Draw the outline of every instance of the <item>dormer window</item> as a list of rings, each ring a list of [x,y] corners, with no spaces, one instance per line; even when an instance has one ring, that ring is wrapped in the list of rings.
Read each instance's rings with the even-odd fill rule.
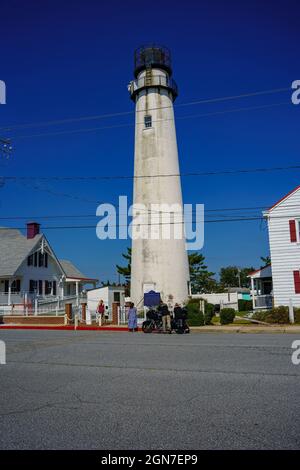
[[[146,115],[144,118],[145,129],[146,128],[151,128],[152,126],[152,116],[150,115]]]

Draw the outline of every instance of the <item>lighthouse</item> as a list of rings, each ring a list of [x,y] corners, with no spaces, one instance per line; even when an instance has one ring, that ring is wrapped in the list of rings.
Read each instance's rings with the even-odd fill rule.
[[[159,292],[163,301],[169,304],[186,302],[188,295],[189,272],[183,225],[183,205],[173,104],[178,94],[177,86],[172,76],[171,54],[168,48],[150,45],[141,47],[134,52],[134,79],[129,85],[130,96],[135,104],[135,147],[134,164],[133,213],[132,228],[131,299],[138,308],[143,306],[144,293],[151,291]]]

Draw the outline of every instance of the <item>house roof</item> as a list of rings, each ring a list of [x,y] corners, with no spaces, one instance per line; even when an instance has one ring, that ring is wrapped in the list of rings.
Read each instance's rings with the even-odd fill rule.
[[[276,207],[282,202],[290,196],[300,189],[300,185],[299,185],[284,196],[274,204],[268,209],[265,211],[268,212],[272,210]]]
[[[249,273],[247,277],[270,277],[272,276],[271,265],[272,264],[270,264],[261,268]]]
[[[36,235],[33,239],[28,239],[22,235],[22,234],[19,230],[10,228],[0,227],[0,276],[12,276],[16,271],[24,260],[30,253],[32,250],[41,239],[43,235],[41,234]]]
[[[71,261],[67,260],[61,260],[60,258],[59,262],[61,265],[65,273],[67,278],[79,279],[86,280],[97,280],[95,279],[89,278],[80,272]]]
[[[30,239],[23,235],[19,230],[5,227],[0,227],[0,277],[9,277],[14,275],[22,263],[29,255],[44,236],[43,234],[37,234],[34,238]],[[57,260],[60,266],[67,278],[72,278],[80,280],[98,280],[96,279],[88,278],[77,269],[71,261],[67,260]]]

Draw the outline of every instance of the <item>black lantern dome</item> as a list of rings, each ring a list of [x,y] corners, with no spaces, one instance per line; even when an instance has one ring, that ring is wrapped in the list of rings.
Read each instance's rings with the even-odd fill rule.
[[[152,45],[142,46],[135,50],[134,57],[134,74],[136,78],[141,71],[148,68],[159,68],[165,70],[171,77],[172,73],[171,60],[171,55],[170,50],[164,46]]]

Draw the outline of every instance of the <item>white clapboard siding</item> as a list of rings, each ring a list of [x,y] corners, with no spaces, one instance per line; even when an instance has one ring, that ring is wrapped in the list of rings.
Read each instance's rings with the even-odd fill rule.
[[[267,211],[271,260],[272,264],[273,293],[275,306],[284,305],[288,305],[291,298],[294,305],[300,307],[300,294],[295,294],[294,280],[293,271],[300,270],[300,238],[298,234],[298,242],[290,242],[290,231],[289,220],[300,220],[300,187],[274,207]]]

